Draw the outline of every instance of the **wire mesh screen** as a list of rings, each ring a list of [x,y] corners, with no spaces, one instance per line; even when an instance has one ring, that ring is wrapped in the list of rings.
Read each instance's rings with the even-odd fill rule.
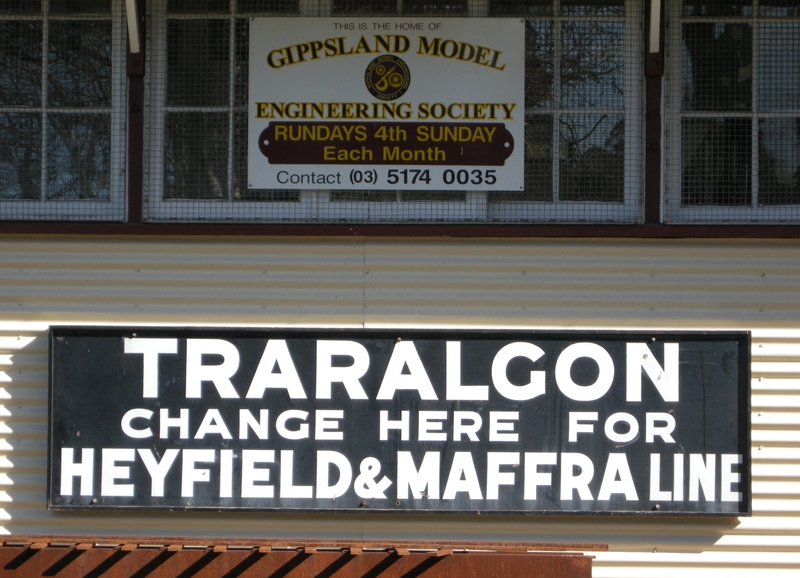
[[[74,0],[24,1],[0,1],[0,219],[121,220],[124,216],[125,95],[123,2]]]
[[[685,0],[683,7],[675,6],[670,17],[676,24],[669,39],[667,187],[666,214],[669,221],[698,222],[731,221],[745,222],[758,221],[797,222],[800,218],[800,40],[800,2],[796,0],[767,0],[736,2]]]
[[[154,0],[148,7],[148,67],[146,217],[151,220],[268,221],[331,222],[412,221],[503,222],[639,221],[641,213],[642,152],[641,147],[641,3],[621,0],[208,0]],[[247,188],[249,20],[255,16],[342,16],[519,17],[525,19],[525,85],[524,190],[519,192],[459,191],[401,191],[366,188],[357,190],[291,190]]]

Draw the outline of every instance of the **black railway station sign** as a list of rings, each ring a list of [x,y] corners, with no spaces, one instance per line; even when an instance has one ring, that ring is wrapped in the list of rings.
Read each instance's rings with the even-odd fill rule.
[[[48,507],[56,509],[206,509],[490,513],[586,513],[750,515],[749,388],[750,338],[747,332],[610,332],[335,330],[52,327],[51,337]]]

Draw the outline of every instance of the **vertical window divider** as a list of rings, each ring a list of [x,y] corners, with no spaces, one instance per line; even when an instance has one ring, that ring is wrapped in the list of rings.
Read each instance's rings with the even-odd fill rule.
[[[151,24],[149,37],[151,46],[147,54],[146,64],[147,68],[146,83],[147,101],[149,105],[147,141],[151,143],[147,160],[149,172],[146,200],[148,220],[154,218],[155,206],[164,200],[165,189],[164,176],[165,172],[164,159],[164,148],[166,113],[166,59],[166,28],[168,24],[166,17],[166,2],[151,2],[151,8],[148,18]],[[160,146],[153,145],[160,142]]]
[[[561,58],[562,54],[561,37],[561,4],[560,0],[555,0],[553,7],[553,93],[553,121],[552,144],[553,154],[552,173],[552,200],[554,204],[559,204],[560,188],[561,131],[561,116],[560,112],[561,106]]]
[[[40,200],[44,203],[47,199],[48,167],[48,149],[47,145],[48,141],[48,111],[49,105],[48,101],[49,55],[49,0],[42,0],[42,67],[41,126],[41,171]]]
[[[647,53],[645,58],[644,103],[644,137],[645,143],[643,177],[643,214],[645,223],[662,223],[662,189],[666,193],[662,179],[663,154],[662,117],[664,65],[665,9],[663,1],[645,0],[645,49]],[[659,11],[657,30],[652,29],[654,7]],[[657,46],[652,46],[652,33],[658,34],[659,41]],[[657,52],[653,52],[652,48],[657,48]]]
[[[126,222],[141,223],[143,219],[143,203],[144,195],[143,191],[145,179],[144,170],[144,90],[146,31],[145,27],[146,9],[146,0],[135,0],[137,4],[136,15],[139,19],[138,25],[139,33],[139,53],[134,54],[130,52],[130,46],[128,42],[127,51],[126,73],[128,82],[128,89],[125,118],[127,122],[127,165],[124,169],[127,173]]]
[[[228,114],[229,118],[228,135],[228,160],[227,164],[228,182],[228,202],[233,201],[234,179],[234,148],[235,126],[235,87],[236,80],[235,76],[236,72],[236,24],[237,0],[231,0],[229,4],[229,60],[229,109]]]
[[[759,137],[759,97],[758,76],[760,68],[759,61],[759,35],[760,31],[759,6],[758,0],[753,0],[752,58],[751,67],[752,97],[751,111],[752,115],[751,130],[751,206],[756,209],[759,204],[759,145],[758,141]]]

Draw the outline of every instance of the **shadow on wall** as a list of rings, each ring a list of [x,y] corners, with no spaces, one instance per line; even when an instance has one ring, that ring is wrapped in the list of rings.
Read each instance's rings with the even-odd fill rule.
[[[0,416],[0,501],[0,521],[3,534],[15,533],[9,524],[15,519],[20,519],[41,517],[45,504],[47,461],[47,376],[48,342],[46,334],[16,334],[4,331],[0,325]]]

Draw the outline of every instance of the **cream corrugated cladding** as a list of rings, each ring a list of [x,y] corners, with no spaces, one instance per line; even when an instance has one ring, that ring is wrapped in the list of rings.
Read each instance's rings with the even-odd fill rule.
[[[795,576],[800,568],[800,420],[800,241],[672,241],[612,240],[278,239],[5,237],[0,242],[0,477],[3,532],[13,533],[329,538],[360,538],[594,542],[610,544],[609,553],[595,553],[594,577],[611,577],[776,576]],[[474,516],[151,513],[56,513],[45,510],[47,435],[47,327],[59,323],[81,324],[360,327],[426,327],[628,329],[747,329],[753,331],[752,396],[753,517],[728,519]]]

